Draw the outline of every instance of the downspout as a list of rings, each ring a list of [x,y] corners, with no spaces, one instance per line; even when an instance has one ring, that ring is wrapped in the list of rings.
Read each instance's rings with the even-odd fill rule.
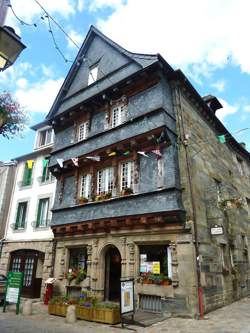
[[[177,111],[178,123],[180,122],[179,126],[180,140],[183,145],[185,153],[185,161],[187,173],[190,192],[190,196],[192,211],[192,217],[194,228],[194,236],[195,258],[196,271],[197,281],[197,295],[198,297],[199,319],[204,319],[203,291],[201,283],[200,259],[199,246],[198,236],[197,219],[196,206],[194,196],[194,192],[191,174],[191,164],[190,157],[188,153],[188,144],[187,139],[185,135],[185,128],[183,118],[181,105],[180,100],[180,94],[175,84],[174,89],[176,104],[175,106]]]

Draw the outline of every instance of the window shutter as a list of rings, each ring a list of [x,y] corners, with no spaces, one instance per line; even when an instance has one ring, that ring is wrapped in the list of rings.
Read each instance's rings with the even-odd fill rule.
[[[24,228],[25,227],[26,217],[27,207],[27,203],[25,202],[26,203],[22,203],[22,217],[21,224],[21,228]]]
[[[41,222],[41,217],[42,205],[42,201],[41,199],[39,200],[38,209],[36,224],[36,227],[39,227]]]
[[[15,225],[15,229],[18,229],[20,223],[20,219],[21,207],[20,203],[18,204],[17,213]]]

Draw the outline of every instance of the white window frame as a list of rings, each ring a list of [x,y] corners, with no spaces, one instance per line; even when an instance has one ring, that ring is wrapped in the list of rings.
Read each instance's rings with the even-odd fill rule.
[[[89,127],[89,123],[88,121],[86,122],[80,123],[78,126],[78,141],[82,141],[86,139],[88,137]]]
[[[50,212],[50,197],[45,197],[43,198],[39,198],[38,203],[37,214],[37,218],[36,225],[37,223],[37,228],[42,227],[43,227],[47,226]],[[42,208],[40,214],[40,218],[38,222],[39,205],[41,200],[44,200],[46,203],[46,205],[42,205]]]
[[[130,189],[134,190],[135,170],[135,161],[128,161],[124,162],[121,162],[120,165],[120,189],[121,191],[125,189],[126,188],[132,188]]]
[[[112,194],[112,190],[114,189],[114,168],[112,167],[107,167],[107,168],[99,170],[97,173],[97,195],[105,194],[111,192]]]
[[[111,127],[114,128],[125,122],[127,119],[127,104],[123,103],[121,103],[114,105],[111,109]]]
[[[98,73],[98,65],[95,65],[89,68],[88,84],[89,85],[97,81]]]
[[[36,148],[38,148],[46,146],[53,143],[53,140],[54,136],[53,129],[51,128],[46,128],[48,129],[43,129],[39,131],[38,130],[37,137],[37,141]],[[45,131],[45,143],[43,144],[41,144],[41,137],[42,133],[44,133]],[[48,141],[48,132],[51,131],[50,141]]]
[[[89,199],[91,195],[91,174],[84,174],[82,175],[81,176],[80,190],[79,194],[80,198],[84,198]]]

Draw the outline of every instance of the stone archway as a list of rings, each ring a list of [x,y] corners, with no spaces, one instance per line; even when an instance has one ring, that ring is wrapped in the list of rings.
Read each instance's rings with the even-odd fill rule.
[[[114,301],[119,301],[120,297],[120,289],[121,267],[121,256],[120,252],[116,246],[112,245],[107,245],[103,250],[103,256],[102,256],[104,263],[104,269],[103,273],[104,279],[104,298],[105,300]]]

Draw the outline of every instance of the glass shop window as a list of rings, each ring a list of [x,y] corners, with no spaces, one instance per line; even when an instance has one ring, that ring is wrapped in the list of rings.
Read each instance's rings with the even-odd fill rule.
[[[84,246],[84,248],[75,248],[69,249],[69,269],[72,269],[73,271],[82,268],[85,270],[87,269],[87,250]]]
[[[166,276],[170,278],[172,277],[172,267],[171,254],[169,246],[165,245],[141,245],[140,247],[139,245],[140,261],[140,275],[145,274],[162,275]]]

